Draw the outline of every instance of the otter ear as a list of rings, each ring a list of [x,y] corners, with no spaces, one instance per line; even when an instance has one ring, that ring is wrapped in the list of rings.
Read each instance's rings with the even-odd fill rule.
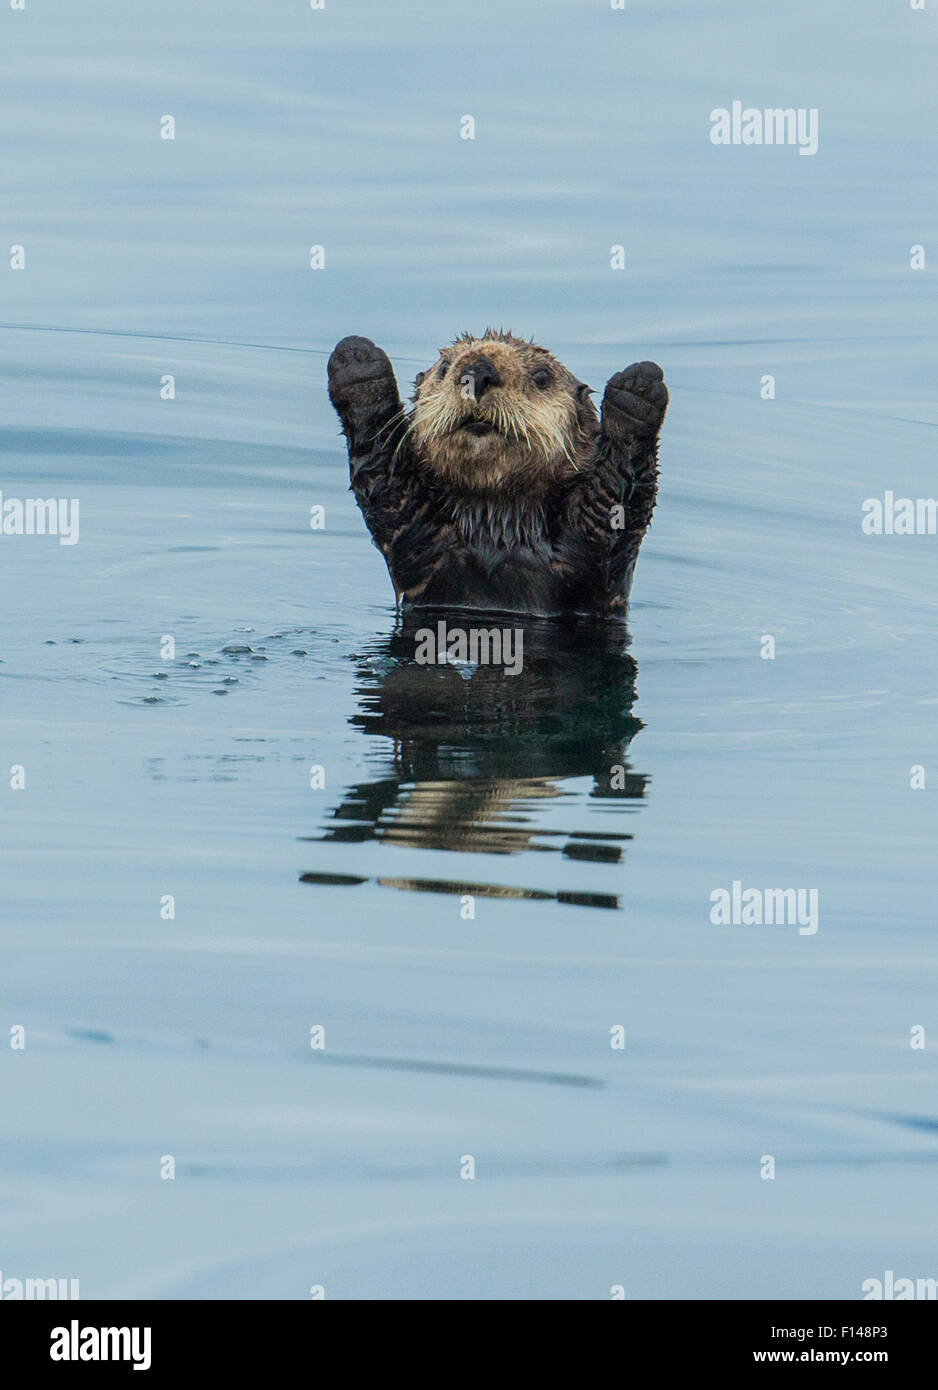
[[[576,390],[577,399],[582,403],[587,402],[590,395],[595,393],[586,383],[578,383]]]
[[[414,384],[415,390],[419,390],[422,383],[426,377],[427,373],[426,371],[421,371],[416,374]]]

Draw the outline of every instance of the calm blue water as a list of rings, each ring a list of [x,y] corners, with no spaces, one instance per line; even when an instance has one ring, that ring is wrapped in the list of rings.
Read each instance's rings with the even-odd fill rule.
[[[3,15],[0,482],[5,497],[79,497],[80,543],[0,535],[3,975],[0,1037],[23,1025],[26,1050],[0,1050],[0,1266],[5,1276],[79,1277],[83,1296],[281,1298],[515,1298],[736,1298],[857,1297],[867,1277],[938,1275],[929,1217],[937,1194],[935,870],[938,695],[935,538],[862,535],[864,498],[935,495],[936,13],[869,1],[772,6],[477,0],[474,6],[210,3],[29,3]],[[661,445],[662,496],[636,575],[629,652],[575,649],[535,631],[519,684],[402,663],[388,579],[346,487],[345,455],[323,384],[327,352],[344,333],[364,332],[386,346],[405,384],[455,332],[492,322],[537,337],[594,386],[637,357],[661,361],[673,395]],[[819,108],[820,150],[713,147],[708,113],[733,102]],[[732,885],[817,889],[820,927],[711,925],[710,893]],[[26,269],[7,272],[7,244],[25,246]],[[626,272],[608,269],[611,245],[626,246]],[[307,268],[312,244],[325,246],[326,270]],[[476,141],[459,140],[462,115],[475,115]]]

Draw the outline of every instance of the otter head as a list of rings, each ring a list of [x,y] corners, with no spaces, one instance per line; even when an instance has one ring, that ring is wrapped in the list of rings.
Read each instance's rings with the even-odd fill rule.
[[[467,493],[536,495],[573,474],[591,458],[599,421],[587,388],[546,350],[505,333],[487,330],[481,339],[465,334],[440,352],[439,361],[416,377],[411,436],[422,465],[450,489]]]

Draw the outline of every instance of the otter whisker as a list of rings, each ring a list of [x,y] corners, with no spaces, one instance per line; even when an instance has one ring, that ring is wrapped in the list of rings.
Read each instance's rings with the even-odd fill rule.
[[[392,468],[396,462],[401,451],[410,433],[409,423],[406,419],[402,421],[402,428],[400,436],[393,450],[391,457],[390,464]]]
[[[407,416],[402,408],[397,414],[380,426],[370,438],[364,442],[371,443],[377,442],[384,444],[388,442],[394,430],[407,423]]]

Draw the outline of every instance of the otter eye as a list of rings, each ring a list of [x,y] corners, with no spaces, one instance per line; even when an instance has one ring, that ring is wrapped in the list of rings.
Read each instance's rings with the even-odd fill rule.
[[[444,359],[441,362],[437,374],[439,379],[443,379],[445,376],[449,368],[449,362]]]
[[[539,368],[532,373],[532,379],[536,387],[540,390],[545,390],[550,384],[552,379],[551,372],[546,368]]]

